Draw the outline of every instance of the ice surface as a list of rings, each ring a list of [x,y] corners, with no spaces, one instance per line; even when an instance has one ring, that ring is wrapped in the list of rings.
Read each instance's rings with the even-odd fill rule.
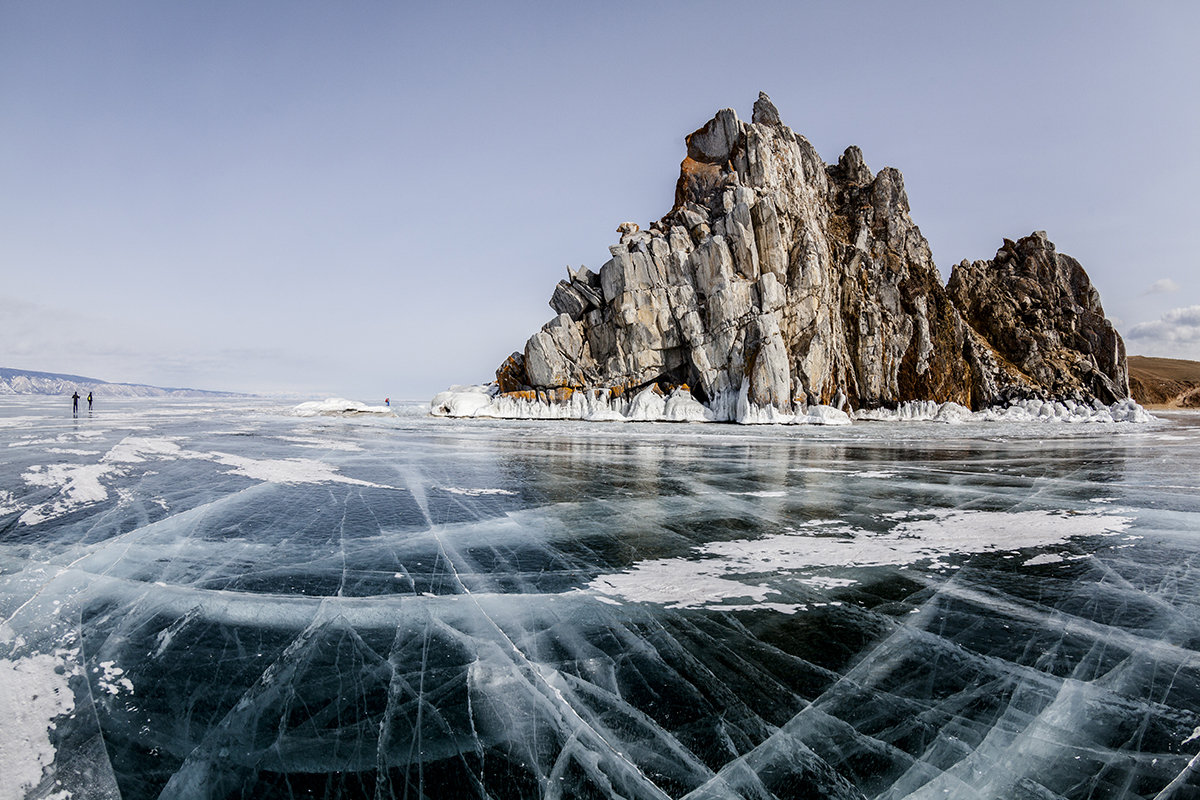
[[[1119,798],[1200,796],[1200,416],[1180,412],[1143,425],[1064,424],[1085,412],[1025,409],[994,418],[909,408],[906,420],[779,427],[433,418],[404,405],[387,414],[311,415],[238,401],[126,400],[74,420],[60,399],[6,397],[0,409],[0,798],[566,797],[681,798]]]

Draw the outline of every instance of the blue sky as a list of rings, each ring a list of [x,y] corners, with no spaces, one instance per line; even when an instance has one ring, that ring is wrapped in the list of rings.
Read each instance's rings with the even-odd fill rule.
[[[553,313],[545,303],[568,264],[599,268],[625,219],[645,225],[669,211],[685,136],[725,106],[748,118],[759,89],[771,95],[785,123],[811,140],[827,163],[856,143],[872,169],[895,166],[905,177],[911,208],[945,276],[958,260],[991,257],[1002,241],[1040,230],[1085,266],[1132,353],[1200,359],[1200,293],[1191,238],[1200,220],[1200,62],[1200,3],[562,3],[62,2],[0,2],[0,366],[89,375],[115,381],[363,399],[427,397],[451,384],[482,382]]]

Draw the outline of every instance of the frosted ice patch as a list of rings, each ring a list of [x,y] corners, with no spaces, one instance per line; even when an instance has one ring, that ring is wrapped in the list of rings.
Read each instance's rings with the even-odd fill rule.
[[[746,492],[735,493],[740,495],[766,498],[770,498],[783,497],[787,495],[787,491],[750,491]]]
[[[1200,727],[1196,727],[1193,731],[1190,736],[1185,739],[1181,744],[1185,745],[1200,738]]]
[[[800,583],[822,589],[829,589],[842,588],[857,584],[857,580],[849,578],[841,578],[829,576],[813,576],[815,577],[800,579]]]
[[[59,495],[53,500],[33,506],[20,516],[20,523],[27,525],[34,525],[69,512],[85,504],[102,501],[107,498],[107,491],[99,480],[113,470],[113,466],[102,464],[74,465],[58,464],[46,466],[35,465],[22,475],[22,479],[31,486],[60,489]]]
[[[3,721],[4,733],[0,741],[0,800],[20,800],[42,781],[44,769],[53,763],[56,753],[49,734],[56,728],[56,720],[74,711],[74,697],[68,682],[71,672],[67,669],[64,659],[54,655],[41,654],[13,660],[0,659],[0,717]]]
[[[474,488],[452,487],[436,487],[443,491],[457,495],[470,496],[504,495],[515,496],[518,492],[510,490],[494,488]]]
[[[122,677],[125,670],[116,666],[114,661],[101,662],[98,668],[93,668],[93,672],[99,673],[97,683],[100,689],[110,695],[117,695],[123,691],[131,694],[135,691],[131,680],[127,677]]]
[[[103,460],[110,463],[142,463],[149,457],[161,459],[171,459],[179,456],[182,448],[171,439],[166,438],[130,437],[124,439],[116,445],[104,456]]]
[[[282,436],[277,438],[283,441],[294,443],[304,447],[317,449],[334,450],[349,452],[358,452],[364,450],[361,446],[352,442],[343,442],[326,439],[318,439],[313,437],[295,436]]]
[[[687,568],[701,566],[698,562],[670,559],[641,562],[631,569],[617,574],[598,577],[588,584],[589,588],[601,594],[619,597],[633,601],[659,604],[672,608],[694,608],[713,605],[726,599],[749,600],[757,604],[765,601],[768,595],[779,593],[764,583],[753,586],[723,576],[723,568],[714,565],[710,568]]]
[[[178,457],[182,449],[170,438],[130,437],[124,439],[107,452],[98,463],[78,465],[65,464],[33,465],[21,477],[28,485],[44,488],[56,488],[60,491],[53,499],[36,505],[25,511],[18,520],[25,525],[35,525],[71,512],[85,505],[105,501],[109,493],[101,481],[107,477],[127,474],[122,465],[145,462],[147,458],[170,459]]]
[[[722,607],[724,600],[745,598],[759,603],[779,591],[762,584],[752,585],[743,581],[769,574],[777,581],[781,574],[905,565],[924,563],[936,568],[956,569],[958,565],[944,563],[948,557],[986,552],[1002,552],[1060,545],[1076,537],[1115,534],[1127,530],[1132,519],[1103,513],[1058,513],[1046,511],[998,512],[937,510],[929,512],[901,512],[880,517],[897,521],[889,531],[879,534],[839,523],[807,532],[794,531],[751,539],[715,542],[694,549],[695,558],[656,559],[639,562],[619,573],[599,576],[587,585],[592,591],[633,601],[655,603],[674,608]],[[799,581],[850,580],[808,575]]]
[[[1076,560],[1081,557],[1070,554],[1050,553],[1036,555],[1024,561],[1022,566],[1032,566],[1056,563],[1060,563],[1071,560]]]
[[[230,472],[256,480],[280,484],[329,483],[341,483],[378,488],[388,488],[381,485],[337,474],[337,468],[321,461],[299,458],[276,460],[258,460],[226,453],[214,452],[205,456],[220,464],[234,468]]]

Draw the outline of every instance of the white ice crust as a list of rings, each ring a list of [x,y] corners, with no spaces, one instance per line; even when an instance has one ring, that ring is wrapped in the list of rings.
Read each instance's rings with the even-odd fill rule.
[[[0,658],[0,718],[4,733],[0,737],[0,800],[21,800],[42,781],[44,769],[55,760],[56,751],[50,737],[58,719],[74,711],[74,696],[68,684],[72,672],[61,653],[36,655],[12,659]],[[0,643],[11,636],[11,628],[0,622]],[[67,800],[69,793],[56,792],[47,796],[59,800]]]
[[[308,417],[313,416],[352,415],[361,414],[385,416],[395,416],[390,406],[369,406],[361,402],[340,398],[330,398],[322,401],[311,401],[299,404],[293,408],[293,413],[297,416]]]
[[[73,512],[85,506],[108,500],[110,485],[114,479],[127,476],[143,468],[142,464],[182,459],[205,460],[229,467],[229,472],[262,482],[281,484],[316,484],[337,483],[385,489],[374,483],[341,475],[335,466],[319,460],[306,458],[258,459],[217,451],[189,451],[170,438],[129,436],[117,443],[95,463],[31,465],[21,476],[25,483],[34,487],[58,490],[46,501],[26,507],[13,499],[11,492],[0,492],[0,511],[7,513],[21,512],[18,523],[29,526],[37,525]]]
[[[605,390],[577,390],[566,401],[554,402],[502,395],[495,384],[465,386],[454,386],[434,397],[430,404],[430,413],[435,416],[470,418],[582,420],[594,422],[737,422],[743,424],[798,424],[851,425],[851,417],[841,410],[828,406],[810,406],[793,414],[784,413],[771,406],[759,406],[749,401],[747,385],[743,385],[740,393],[718,398],[708,406],[701,403],[685,388],[674,389],[669,395],[663,395],[651,385],[630,398],[624,397],[610,398]]]
[[[551,402],[501,394],[496,384],[455,386],[435,396],[429,405],[432,416],[470,418],[584,420],[588,421],[725,422],[766,425],[849,425],[855,420],[892,422],[927,421],[951,424],[978,422],[1099,423],[1146,423],[1154,418],[1131,398],[1106,406],[1097,400],[1090,404],[1071,401],[1022,400],[976,412],[954,402],[913,401],[900,404],[896,409],[878,409],[847,412],[826,405],[798,406],[792,414],[771,406],[758,406],[748,399],[748,385],[744,382],[738,394],[716,398],[708,407],[695,399],[687,389],[678,388],[665,396],[650,386],[631,398],[610,398],[604,390],[577,390],[564,401]]]
[[[1010,422],[1085,423],[1149,422],[1153,419],[1147,411],[1131,398],[1107,406],[1097,400],[1090,405],[1069,400],[1060,402],[1032,399],[1015,401],[1006,406],[997,406],[978,412],[973,412],[961,405],[951,402],[940,404],[930,401],[917,401],[902,403],[895,410],[879,409],[858,411],[853,414],[856,420],[895,422],[902,421],[931,421],[952,424],[1001,421]]]
[[[696,548],[694,557],[641,560],[622,572],[599,576],[590,582],[587,589],[617,601],[655,603],[675,608],[728,607],[729,601],[750,601],[759,606],[777,591],[759,580],[762,576],[794,575],[797,583],[821,586],[845,586],[857,583],[859,569],[879,567],[902,567],[920,563],[952,569],[951,556],[990,552],[1016,552],[1051,548],[1051,552],[1022,555],[1025,566],[1057,563],[1078,557],[1061,550],[1072,538],[1122,534],[1133,522],[1128,516],[1104,513],[1056,513],[1048,511],[996,512],[939,510],[886,515],[896,524],[885,533],[870,532],[837,522],[753,539],[713,542]],[[793,614],[805,606],[778,604],[775,609]]]

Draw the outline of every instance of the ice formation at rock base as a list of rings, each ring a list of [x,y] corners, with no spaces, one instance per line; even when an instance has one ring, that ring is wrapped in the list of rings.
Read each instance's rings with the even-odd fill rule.
[[[973,421],[1094,423],[1149,422],[1152,416],[1131,398],[1106,405],[1095,399],[1092,403],[1031,399],[1011,401],[1007,404],[975,412],[954,402],[912,401],[899,404],[895,409],[882,408],[847,412],[825,405],[797,406],[792,414],[773,405],[760,406],[749,401],[746,384],[736,399],[726,397],[714,404],[716,411],[696,401],[684,387],[665,394],[654,383],[631,397],[601,389],[581,390],[564,389],[542,392],[501,393],[495,384],[454,387],[433,397],[429,412],[435,416],[462,418],[585,420],[595,422],[734,422],[742,424],[779,424],[848,425],[855,421],[934,421],[952,424]]]

